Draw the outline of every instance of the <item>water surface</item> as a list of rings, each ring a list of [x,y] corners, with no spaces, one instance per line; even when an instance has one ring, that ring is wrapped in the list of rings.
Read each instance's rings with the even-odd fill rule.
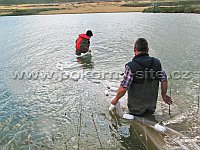
[[[152,143],[148,144],[148,140],[140,137],[143,133],[138,130],[136,126],[131,126],[121,120],[116,120],[108,112],[108,106],[113,94],[107,97],[103,94],[106,89],[105,85],[110,84],[117,87],[120,81],[113,82],[109,79],[101,81],[100,83],[85,79],[76,80],[68,79],[61,81],[60,75],[62,71],[77,72],[81,74],[87,71],[115,72],[119,73],[123,72],[125,64],[133,58],[133,45],[137,38],[143,37],[148,40],[151,55],[160,59],[164,68],[168,74],[174,71],[192,71],[190,79],[170,80],[172,92],[171,92],[174,102],[173,118],[169,118],[168,112],[168,108],[165,104],[159,103],[157,113],[157,118],[166,121],[170,127],[182,133],[190,139],[194,139],[199,141],[199,121],[198,102],[199,70],[200,62],[199,58],[200,42],[200,16],[193,14],[154,14],[132,13],[112,13],[100,14],[84,14],[29,16],[9,17],[0,17],[0,51],[1,55],[0,68],[1,72],[0,85],[0,149],[97,149],[102,147],[109,149],[154,149]],[[74,54],[75,48],[75,41],[79,33],[85,33],[88,29],[92,30],[94,34],[91,40],[92,57],[77,59]],[[56,72],[56,77],[44,80],[41,78],[33,80],[23,79],[13,79],[13,74],[16,72]]]

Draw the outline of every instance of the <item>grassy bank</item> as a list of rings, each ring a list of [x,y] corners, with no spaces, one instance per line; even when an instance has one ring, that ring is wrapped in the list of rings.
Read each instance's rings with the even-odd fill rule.
[[[145,2],[139,1],[141,2],[133,2],[121,5],[124,7],[148,7],[155,6],[159,7],[164,6],[187,6],[196,5],[200,5],[200,1],[194,0],[196,1],[170,1],[156,2],[158,1]]]
[[[84,0],[0,0],[0,5],[13,5],[28,4],[47,4],[56,3],[60,3],[75,2],[81,2],[81,1],[83,2]]]
[[[196,1],[198,0],[191,1],[187,0],[189,1],[167,1],[169,2],[161,1],[140,1],[132,2],[128,1],[118,2],[94,2],[90,3],[86,2],[60,3],[35,4],[31,4],[9,5],[0,5],[0,16],[12,16],[27,15],[31,15],[64,14],[70,14],[91,13],[102,13],[123,12],[143,12],[164,13],[200,13],[200,0]]]
[[[14,16],[29,15],[34,15],[38,14],[42,12],[56,10],[60,10],[60,8],[35,8],[31,9],[20,9],[12,10],[12,12],[8,11],[7,12],[9,13],[5,13],[0,16]]]
[[[148,12],[155,13],[193,13],[200,14],[200,6],[180,6],[176,7],[153,7],[145,9],[144,10],[143,12],[147,12],[150,13]]]
[[[146,10],[145,8],[143,12],[163,13],[200,13],[200,1],[198,0],[191,1],[187,0],[189,1],[177,1],[159,2],[138,2],[123,4],[122,7],[148,7]]]
[[[89,13],[102,13],[121,12],[142,12],[146,7],[120,7],[126,2],[96,2],[94,3],[64,3],[44,4],[30,4],[16,5],[0,6],[0,16],[5,16],[28,15],[34,15],[61,14],[70,14]]]

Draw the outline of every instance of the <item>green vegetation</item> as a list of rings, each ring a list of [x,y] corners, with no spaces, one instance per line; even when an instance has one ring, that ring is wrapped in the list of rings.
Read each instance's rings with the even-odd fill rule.
[[[142,7],[157,6],[157,7],[164,6],[181,6],[196,5],[200,5],[200,1],[198,0],[199,1],[195,0],[197,1],[179,1],[163,2],[137,2],[125,4],[124,4],[120,6],[129,7]]]
[[[138,2],[121,5],[124,7],[150,7],[146,9],[145,8],[143,12],[164,13],[200,13],[200,0],[195,0],[189,1],[190,0],[186,1],[180,1],[156,2]]]
[[[0,16],[4,16],[13,15],[15,16],[20,15],[34,15],[39,14],[42,12],[50,11],[54,10],[59,13],[69,13],[68,9],[74,9],[74,11],[70,11],[70,13],[75,12],[85,12],[85,10],[79,11],[82,8],[75,5],[77,4],[73,4],[73,6],[67,7],[63,6],[59,3],[68,2],[75,2],[79,4],[81,4],[81,2],[88,3],[90,2],[101,1],[99,0],[49,0],[0,0]],[[200,0],[174,0],[170,1],[160,0],[152,0],[148,1],[142,0],[138,0],[134,2],[132,1],[126,1],[126,4],[120,5],[121,3],[119,4],[120,8],[125,7],[123,10],[135,11],[135,10],[139,11],[157,13],[196,13],[200,14]],[[119,0],[100,0],[102,1],[121,1]],[[21,4],[30,4],[28,5],[19,5]],[[63,9],[63,11],[56,11],[56,10],[60,10]],[[33,4],[39,4],[37,5],[31,5]],[[106,10],[102,10],[103,13]],[[133,7],[131,8],[126,8],[128,7]],[[46,5],[41,5],[41,4],[45,4]],[[93,11],[96,12],[94,9]],[[51,13],[53,12],[48,12]]]
[[[12,13],[3,15],[1,16],[13,16],[28,15],[35,15],[40,13],[41,12],[53,10],[60,10],[60,8],[35,8],[33,9],[24,9],[16,10],[12,10]]]
[[[189,6],[187,7],[182,6],[180,7],[153,7],[145,9],[143,12],[147,12],[158,13],[196,13],[200,14],[200,6],[196,7]]]

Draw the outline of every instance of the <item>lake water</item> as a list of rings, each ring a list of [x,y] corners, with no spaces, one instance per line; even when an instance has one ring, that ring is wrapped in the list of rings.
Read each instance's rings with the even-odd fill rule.
[[[175,71],[174,75],[176,78],[181,74],[185,75],[190,70],[190,74],[185,78],[170,80],[171,94],[175,104],[171,107],[172,117],[170,118],[168,114],[168,106],[160,102],[157,109],[156,116],[158,120],[164,120],[168,126],[186,136],[190,140],[195,140],[200,147],[200,120],[198,100],[200,78],[200,61],[199,57],[200,47],[200,15],[192,14],[155,14],[133,13],[102,13],[97,14],[80,14],[37,16],[0,17],[0,69],[1,73],[0,78],[0,149],[10,150],[23,149],[56,149],[60,150],[69,149],[150,149],[155,149],[153,143],[149,143],[142,138],[143,134],[137,129],[136,125],[131,126],[119,118],[117,119],[108,112],[109,102],[114,95],[114,92],[110,92],[108,97],[104,93],[108,84],[114,87],[118,87],[121,77],[116,81],[108,77],[103,80],[95,79],[89,79],[82,77],[79,80],[63,77],[63,73],[69,73],[74,78],[78,75],[82,75],[88,72],[95,72],[104,74],[107,72],[123,73],[124,69],[124,65],[132,59],[133,55],[133,45],[137,38],[144,37],[149,41],[150,55],[157,57],[161,60],[163,67],[168,74]],[[94,35],[91,40],[92,57],[85,57],[77,59],[74,54],[75,48],[75,41],[79,33],[85,33],[88,29],[92,30]],[[38,79],[28,79],[27,74],[21,79],[15,78],[16,72],[23,73],[39,73]],[[44,80],[42,73],[48,73],[49,79]]]

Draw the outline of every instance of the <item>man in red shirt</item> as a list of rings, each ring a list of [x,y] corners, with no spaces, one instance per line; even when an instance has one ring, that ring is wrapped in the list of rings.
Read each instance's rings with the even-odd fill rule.
[[[81,55],[81,53],[85,53],[91,50],[89,50],[90,43],[90,39],[93,35],[92,31],[90,30],[89,30],[85,33],[87,34],[80,34],[76,41],[76,55]]]

